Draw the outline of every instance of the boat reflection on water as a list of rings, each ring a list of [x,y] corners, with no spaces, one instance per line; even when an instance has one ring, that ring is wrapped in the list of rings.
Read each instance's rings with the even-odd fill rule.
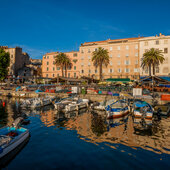
[[[76,130],[82,140],[83,140],[97,144],[99,143],[103,143],[112,148],[116,149],[115,144],[121,144],[135,148],[141,148],[152,151],[158,153],[165,153],[170,154],[170,134],[169,130],[170,118],[163,119],[159,121],[149,120],[135,119],[130,115],[120,118],[112,119],[108,120],[104,114],[100,113],[101,114],[94,113],[88,114],[90,113],[85,113],[78,116],[73,119],[69,119],[65,124],[66,129],[72,129]]]

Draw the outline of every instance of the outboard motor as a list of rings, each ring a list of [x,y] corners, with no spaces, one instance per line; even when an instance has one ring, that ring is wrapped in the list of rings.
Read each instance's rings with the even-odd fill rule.
[[[19,117],[16,119],[15,120],[12,124],[13,127],[17,129],[17,127],[18,129],[21,123],[24,119],[21,117]]]

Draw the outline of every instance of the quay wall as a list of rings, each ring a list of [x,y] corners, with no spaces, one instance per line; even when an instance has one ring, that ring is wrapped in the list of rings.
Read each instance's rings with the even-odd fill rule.
[[[64,98],[68,97],[68,94],[66,93],[49,93],[45,92],[35,93],[34,91],[32,92],[28,92],[18,91],[18,92],[10,90],[0,90],[0,94],[3,96],[17,97],[20,98],[32,98],[41,97],[50,96],[54,96],[62,98]],[[118,97],[109,95],[101,94],[103,95],[99,94],[79,94],[78,96],[81,98],[85,98],[90,100],[93,101],[101,102],[105,100],[114,99],[118,99]],[[162,104],[166,103],[165,101],[161,101],[160,98],[157,98],[158,104]],[[152,102],[152,100],[145,99],[145,101],[151,104]]]

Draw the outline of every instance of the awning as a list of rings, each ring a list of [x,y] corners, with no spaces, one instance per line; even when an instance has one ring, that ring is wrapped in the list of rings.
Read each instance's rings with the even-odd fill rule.
[[[130,79],[128,78],[110,78],[105,80],[108,82],[121,82],[125,83],[130,82]]]

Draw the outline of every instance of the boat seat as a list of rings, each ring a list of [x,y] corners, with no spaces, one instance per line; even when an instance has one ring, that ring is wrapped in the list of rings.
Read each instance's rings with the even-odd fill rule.
[[[0,146],[5,145],[3,144],[7,144],[13,139],[9,136],[5,135],[0,135]]]

